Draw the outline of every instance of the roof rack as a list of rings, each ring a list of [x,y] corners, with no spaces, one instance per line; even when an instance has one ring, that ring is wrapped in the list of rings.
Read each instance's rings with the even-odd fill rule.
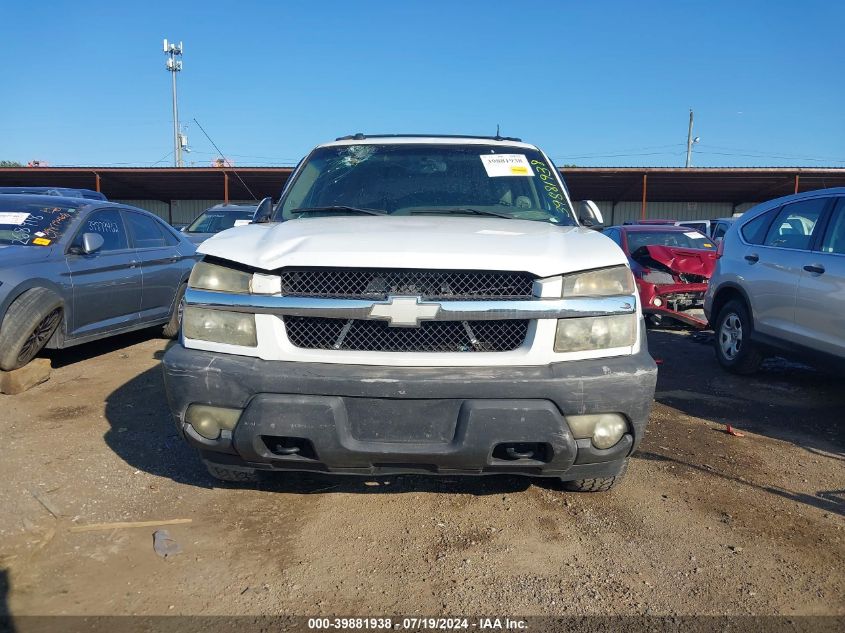
[[[354,140],[363,140],[373,138],[454,138],[477,139],[484,139],[500,141],[522,142],[522,139],[514,137],[474,135],[425,134],[371,134],[358,133],[336,138],[335,141]]]

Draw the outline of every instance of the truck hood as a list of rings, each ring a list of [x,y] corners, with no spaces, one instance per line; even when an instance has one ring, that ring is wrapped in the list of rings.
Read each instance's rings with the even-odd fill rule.
[[[595,231],[581,227],[557,226],[546,222],[472,217],[343,216],[295,219],[279,223],[253,224],[226,230],[205,241],[198,249],[199,253],[232,261],[264,270],[301,266],[487,270],[506,270],[525,271],[543,277],[587,269],[628,263],[620,248],[608,238]]]
[[[709,279],[712,275],[718,256],[716,251],[663,246],[659,245],[649,245],[644,247],[648,257],[666,267],[674,273],[699,275]],[[641,257],[634,257],[639,261]],[[646,265],[644,261],[639,262]]]

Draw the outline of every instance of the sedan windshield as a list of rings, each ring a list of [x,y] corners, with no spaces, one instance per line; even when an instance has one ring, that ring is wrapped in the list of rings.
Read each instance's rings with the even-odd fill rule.
[[[77,215],[79,207],[62,205],[46,205],[42,203],[27,203],[22,200],[14,200],[11,196],[3,197],[7,199],[0,200],[0,245],[12,245],[42,247],[51,245],[59,240]]]
[[[237,224],[238,225],[249,223],[252,219],[254,215],[254,209],[238,210],[215,210],[211,209],[204,212],[189,225],[185,232],[190,233],[216,233],[231,228]]]
[[[554,172],[554,168],[539,151],[521,147],[456,144],[372,144],[319,147],[308,157],[277,211],[277,220],[342,214],[357,215],[425,215],[488,216],[549,222],[564,225],[575,225],[575,220],[566,197]]]
[[[708,237],[694,230],[686,231],[627,231],[628,251],[632,253],[645,246],[654,245],[705,250],[716,250],[716,247]]]

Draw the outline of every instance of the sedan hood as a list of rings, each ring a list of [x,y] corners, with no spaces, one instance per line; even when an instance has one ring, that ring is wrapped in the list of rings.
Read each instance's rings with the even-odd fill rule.
[[[53,251],[53,247],[10,245],[0,245],[0,268],[15,267],[42,261],[48,259]]]
[[[644,247],[647,257],[666,267],[674,273],[699,275],[709,279],[712,275],[718,256],[716,251],[663,246],[659,245],[650,245]],[[635,255],[634,259],[645,265],[641,257]]]
[[[627,263],[624,254],[611,240],[595,231],[581,227],[559,226],[544,222],[488,218],[416,216],[376,217],[344,216],[296,219],[278,223],[252,224],[223,231],[204,242],[198,249],[199,253],[229,260],[264,270],[295,266],[396,268],[473,270],[505,270],[526,271],[542,277],[575,271]]]
[[[182,233],[192,244],[198,245],[202,243],[214,235],[214,233]]]

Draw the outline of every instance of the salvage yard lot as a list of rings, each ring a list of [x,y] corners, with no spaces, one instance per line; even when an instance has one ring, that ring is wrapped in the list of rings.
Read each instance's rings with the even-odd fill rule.
[[[488,613],[521,614],[845,614],[845,451],[842,379],[796,365],[771,360],[759,375],[745,379],[721,372],[704,335],[680,330],[651,331],[651,354],[663,360],[650,426],[623,485],[609,494],[568,494],[552,481],[496,476],[481,478],[395,476],[364,479],[302,474],[279,476],[254,488],[222,487],[208,476],[196,456],[176,435],[166,407],[159,360],[168,342],[142,332],[53,354],[52,380],[20,396],[0,396],[0,431],[5,445],[0,471],[0,614],[320,614],[345,615]],[[166,527],[184,552],[166,560],[153,553],[152,527],[71,533],[70,528],[100,522],[188,519],[192,522]],[[724,434],[725,422],[746,433],[743,438]]]

